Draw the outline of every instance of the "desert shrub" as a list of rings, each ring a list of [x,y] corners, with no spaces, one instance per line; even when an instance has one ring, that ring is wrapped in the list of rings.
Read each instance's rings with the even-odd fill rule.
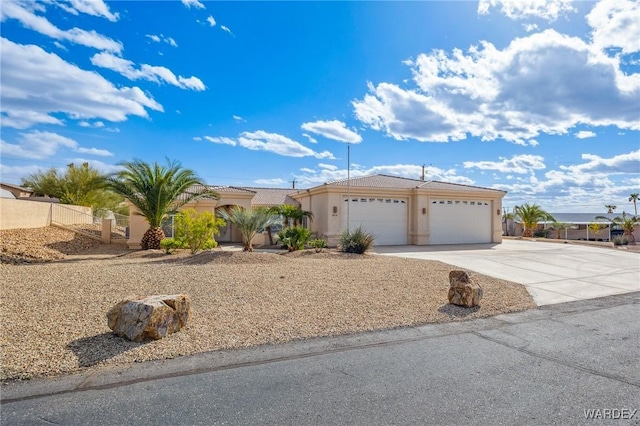
[[[318,253],[322,251],[322,249],[327,247],[327,243],[326,240],[322,239],[313,239],[308,242],[309,246],[315,249],[316,252]]]
[[[612,241],[613,241],[614,246],[628,245],[629,244],[629,240],[625,237],[621,236],[616,236],[618,237],[614,237]]]
[[[211,212],[198,212],[193,209],[188,209],[178,213],[175,217],[175,239],[182,243],[185,248],[189,248],[193,255],[198,251],[214,248],[218,245],[213,236],[219,233],[219,227],[226,225],[224,219],[218,218]]]
[[[372,234],[364,230],[360,226],[353,231],[344,231],[340,234],[339,245],[341,251],[348,253],[353,253],[362,254],[369,250],[376,238]]]
[[[166,254],[171,254],[177,249],[185,248],[184,244],[180,241],[179,241],[174,238],[164,238],[160,243],[161,248],[163,249]]]
[[[282,244],[284,248],[291,252],[292,251],[300,250],[304,249],[306,244],[310,239],[312,234],[310,230],[306,228],[300,227],[289,227],[278,233],[278,237]]]
[[[536,230],[533,232],[533,236],[539,238],[548,238],[549,232],[549,230],[544,230],[540,229],[542,230]]]

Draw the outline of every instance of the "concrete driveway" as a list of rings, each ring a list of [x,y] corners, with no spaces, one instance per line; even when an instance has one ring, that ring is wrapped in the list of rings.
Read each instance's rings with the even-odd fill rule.
[[[640,254],[625,251],[571,244],[540,242],[521,240],[505,240],[500,244],[454,245],[436,246],[385,246],[375,247],[373,251],[378,254],[410,258],[436,260],[462,268],[524,285],[539,306],[572,301],[590,299],[640,290]]]

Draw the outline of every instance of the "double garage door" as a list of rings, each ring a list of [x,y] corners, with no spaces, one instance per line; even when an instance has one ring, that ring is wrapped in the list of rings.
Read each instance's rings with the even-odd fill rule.
[[[407,238],[408,232],[408,200],[405,198],[382,198],[381,197],[351,197],[349,201],[346,197],[343,198],[342,225],[342,229],[347,229],[347,210],[348,208],[349,229],[353,230],[359,226],[368,232],[372,233],[375,237],[374,245],[405,245],[409,242]]]
[[[428,215],[429,245],[488,243],[492,241],[492,205],[489,200],[437,199],[432,199],[429,204]],[[342,229],[347,229],[347,202],[349,213],[349,229],[353,230],[359,226],[375,236],[375,245],[408,245],[408,198],[360,197],[343,198]]]
[[[492,209],[490,200],[463,200],[439,199],[430,201],[429,208],[429,245],[446,244],[457,244],[490,243],[492,239]]]

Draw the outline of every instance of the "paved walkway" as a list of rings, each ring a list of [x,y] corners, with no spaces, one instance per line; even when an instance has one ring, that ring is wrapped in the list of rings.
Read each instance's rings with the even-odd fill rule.
[[[444,246],[381,246],[374,249],[377,254],[410,258],[438,260],[458,267],[525,285],[527,289],[539,306],[626,293],[640,290],[640,254],[618,250],[580,245],[517,240],[505,240],[500,244],[456,245]]]

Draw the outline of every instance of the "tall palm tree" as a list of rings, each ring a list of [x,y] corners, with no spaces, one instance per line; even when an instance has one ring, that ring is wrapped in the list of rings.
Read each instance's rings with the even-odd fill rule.
[[[523,237],[533,237],[533,230],[537,225],[538,222],[543,220],[550,221],[556,221],[552,216],[536,204],[531,205],[527,203],[523,205],[515,207],[515,212],[522,222],[524,227]]]
[[[149,164],[140,160],[121,163],[123,169],[113,174],[107,178],[107,184],[111,190],[126,197],[139,211],[149,224],[149,228],[143,236],[141,243],[142,249],[160,249],[160,242],[165,236],[161,226],[162,222],[172,213],[176,212],[181,206],[203,197],[217,198],[217,194],[207,188],[201,179],[190,169],[183,168],[179,162],[167,160],[167,166],[161,166],[156,162]]]
[[[628,201],[633,202],[634,208],[635,216],[638,216],[637,207],[637,202],[640,196],[640,194],[636,193],[634,193],[630,194]]]
[[[260,207],[249,210],[239,206],[235,206],[228,210],[221,209],[220,214],[226,221],[235,225],[239,230],[243,237],[244,246],[242,251],[253,251],[252,240],[259,231],[275,224],[280,220],[279,216],[273,213],[270,208]]]
[[[568,229],[571,226],[568,224],[563,222],[559,222],[555,219],[552,225],[552,228],[556,230],[556,239],[561,239],[561,231]]]
[[[640,216],[630,216],[623,212],[622,216],[618,216],[612,219],[605,216],[597,216],[596,219],[601,219],[608,220],[612,225],[616,225],[621,227],[623,231],[623,237],[627,238],[630,243],[635,243],[635,237],[633,233],[635,225],[640,222]]]
[[[613,214],[614,210],[618,207],[615,205],[608,204],[610,205],[608,205],[603,206],[607,209],[607,213],[611,214],[612,212]]]

